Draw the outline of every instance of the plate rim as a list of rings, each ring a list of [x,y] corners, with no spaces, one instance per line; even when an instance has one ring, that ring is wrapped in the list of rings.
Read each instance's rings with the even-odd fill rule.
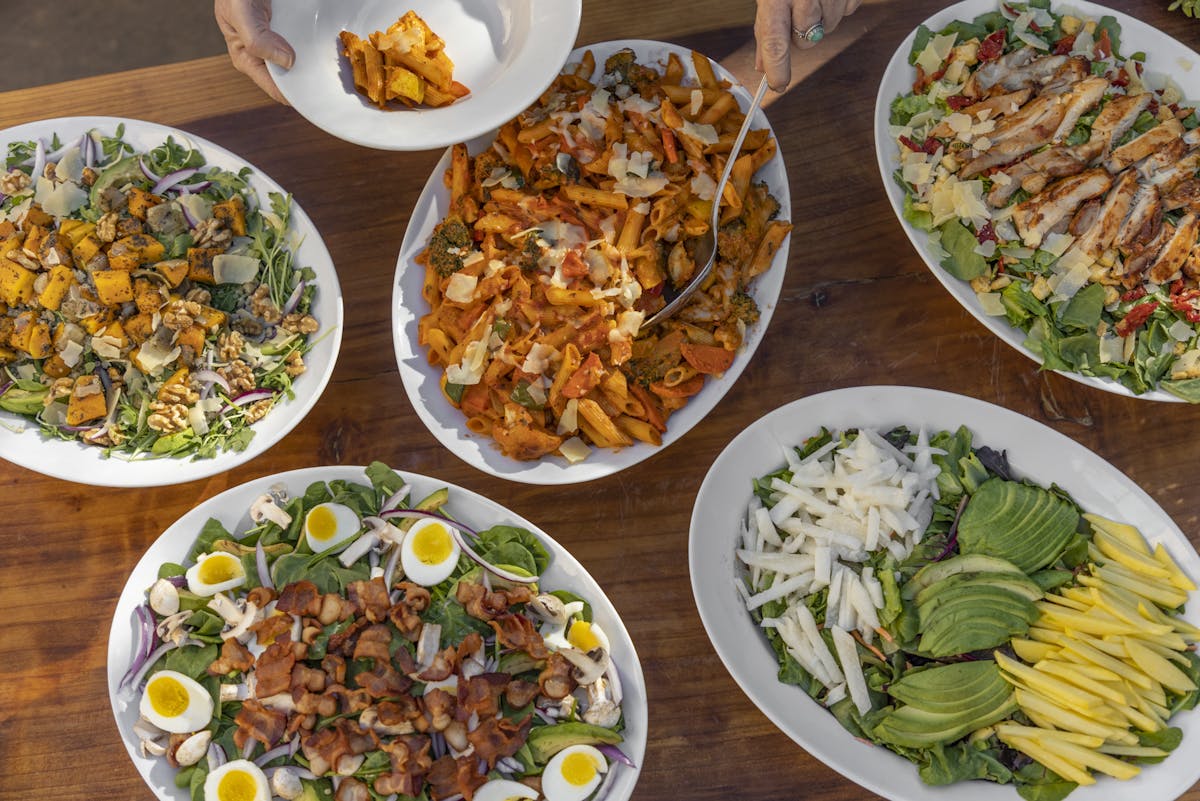
[[[160,563],[173,556],[185,556],[206,518],[215,516],[228,526],[247,518],[251,497],[281,483],[295,496],[303,493],[304,487],[316,481],[348,480],[369,484],[362,465],[323,465],[293,469],[248,480],[193,505],[160,532],[144,551],[128,575],[115,603],[108,633],[105,669],[110,710],[121,740],[139,775],[160,801],[187,801],[187,788],[161,787],[152,782],[151,772],[166,765],[168,782],[175,774],[163,759],[142,757],[137,751],[136,737],[122,724],[122,713],[137,712],[135,703],[119,698],[119,684],[126,669],[131,642],[133,609],[142,602],[144,588],[133,583],[143,573],[151,583]],[[627,737],[620,746],[637,767],[624,769],[627,774],[613,781],[614,799],[629,799],[644,766],[649,734],[649,701],[642,666],[634,641],[611,597],[569,549],[536,524],[496,500],[462,486],[427,474],[404,470],[394,470],[419,493],[443,487],[450,491],[450,502],[459,518],[467,523],[487,515],[504,515],[503,522],[528,528],[546,545],[551,554],[550,573],[562,572],[565,580],[554,589],[584,589],[594,610],[601,612],[610,640],[620,641],[627,655],[618,661],[625,697],[635,696],[639,702],[631,725],[627,709],[625,734],[632,728],[637,738]]]
[[[488,438],[467,432],[464,424],[446,425],[424,402],[418,383],[433,378],[423,349],[406,332],[427,311],[407,308],[405,304],[405,269],[415,265],[412,259],[423,245],[424,230],[418,231],[419,224],[445,200],[446,192],[441,179],[449,163],[449,148],[435,166],[413,208],[397,258],[392,287],[392,335],[396,361],[408,399],[429,432],[456,457],[474,467],[496,477],[533,485],[554,486],[581,483],[610,476],[658,455],[684,437],[714,411],[747,368],[765,338],[771,318],[779,305],[786,276],[792,233],[787,236],[773,258],[770,268],[753,283],[751,293],[759,300],[760,320],[751,328],[732,365],[721,378],[713,381],[671,417],[684,416],[673,428],[670,424],[660,446],[639,443],[620,450],[594,449],[588,459],[572,466],[550,456],[530,463],[504,458]],[[629,46],[640,53],[649,49],[689,56],[693,49],[673,43],[646,39],[616,39],[582,45],[571,52],[567,62],[581,57],[584,51],[608,52]],[[759,108],[754,118],[770,129],[779,149],[768,165],[779,171],[781,185],[770,189],[781,205],[781,215],[792,215],[790,184],[780,141],[764,110]],[[752,96],[720,63],[712,62],[719,77],[733,80],[732,89],[741,107],[747,106]],[[490,144],[494,131],[468,141],[468,147]],[[465,418],[442,398],[438,402],[464,422]]]
[[[258,431],[245,450],[223,452],[214,457],[196,460],[175,457],[127,459],[115,455],[104,459],[97,448],[44,437],[37,425],[20,416],[0,410],[0,459],[46,476],[85,485],[118,488],[144,488],[176,485],[211,477],[242,466],[277,445],[312,411],[330,382],[338,358],[345,326],[342,291],[333,259],[315,223],[293,195],[291,232],[301,237],[301,244],[292,250],[295,255],[308,246],[314,251],[305,265],[328,272],[318,276],[318,297],[326,295],[335,317],[313,343],[317,348],[322,338],[330,340],[328,364],[321,373],[305,372],[315,380],[306,400],[298,406],[299,397],[288,400],[276,410],[293,412],[287,419],[280,418],[278,434],[268,442]],[[24,137],[37,138],[66,129],[80,131],[96,128],[114,132],[118,125],[124,125],[127,139],[133,131],[139,136],[183,138],[203,152],[210,165],[215,156],[251,170],[250,184],[263,202],[267,191],[291,194],[271,176],[240,155],[207,138],[180,127],[135,118],[103,115],[80,115],[34,120],[0,130],[0,147]],[[48,447],[65,454],[47,464],[24,458],[27,452],[45,453]],[[25,443],[22,437],[36,438],[37,448],[10,447],[11,442]],[[104,468],[85,474],[95,463]]]
[[[978,442],[1011,451],[1032,446],[986,441],[978,428],[1024,428],[1040,437],[1036,450],[1054,449],[1063,459],[1050,469],[1062,474],[1061,486],[1078,485],[1084,466],[1098,467],[1106,485],[1115,481],[1125,492],[1122,504],[1137,505],[1135,519],[1152,519],[1157,526],[1152,540],[1162,542],[1190,575],[1200,576],[1200,557],[1173,519],[1148,493],[1110,462],[1077,441],[1028,416],[978,398],[924,387],[875,385],[836,389],[792,400],[763,415],[732,439],[710,467],[697,493],[689,526],[688,560],[693,599],[710,643],[736,685],[775,727],[820,762],[856,784],[893,801],[924,801],[933,797],[992,801],[1017,801],[1013,787],[980,781],[935,787],[922,784],[914,764],[872,743],[871,759],[855,760],[844,751],[861,744],[802,690],[777,682],[778,664],[765,637],[758,632],[734,587],[736,530],[751,495],[750,480],[784,464],[782,448],[834,423],[824,418],[843,416],[858,408],[870,409],[871,420],[858,420],[858,425],[916,424],[897,409],[920,409],[919,414],[949,416],[940,428],[968,425]],[[1096,786],[1075,790],[1092,801],[1123,801],[1140,791],[1170,792],[1155,798],[1176,798],[1200,777],[1200,711],[1171,722],[1185,730],[1184,745],[1166,761],[1178,768],[1187,752],[1194,758],[1188,779],[1172,779],[1179,770],[1156,770],[1153,765],[1129,783],[1101,777]],[[785,440],[775,433],[776,451],[758,457],[763,466],[754,476],[738,474],[746,489],[737,502],[720,507],[713,488],[728,484],[735,477],[722,474],[740,451],[782,425],[795,434]],[[780,694],[795,702],[795,709],[777,709]],[[1200,611],[1194,603],[1185,618],[1200,622]],[[1026,464],[1020,472],[1043,482]],[[1018,452],[1014,461],[1021,463],[1030,457]],[[713,571],[728,567],[728,575],[716,575]],[[935,412],[948,405],[954,412]],[[728,531],[717,526],[730,521]]]
[[[411,113],[421,115],[408,125],[380,126],[378,135],[358,135],[348,132],[315,111],[320,104],[303,93],[289,92],[288,70],[268,61],[267,68],[278,89],[297,112],[312,124],[330,135],[356,145],[384,151],[414,151],[435,150],[463,140],[472,139],[498,126],[535,100],[555,80],[559,67],[548,69],[544,77],[535,79],[533,74],[540,74],[539,65],[563,64],[577,37],[582,19],[582,0],[528,0],[531,19],[545,13],[563,25],[561,32],[551,36],[531,31],[516,59],[505,71],[521,70],[515,82],[500,81],[487,89],[496,96],[509,96],[502,105],[490,106],[490,113],[472,114],[453,110],[470,107],[470,103],[461,101],[440,109],[422,108]],[[453,111],[450,124],[442,126],[443,134],[436,134],[438,127],[429,125],[428,116]],[[544,56],[531,45],[536,41],[548,48]],[[513,110],[503,113],[500,108],[510,106]],[[402,112],[378,112],[392,115]]]
[[[993,335],[1031,361],[1043,372],[1044,360],[1024,346],[1025,333],[1002,317],[991,317],[985,314],[980,303],[968,283],[949,275],[930,255],[926,232],[916,229],[903,218],[903,190],[896,186],[891,176],[899,164],[895,160],[895,143],[888,133],[890,105],[896,94],[897,81],[904,86],[904,71],[913,69],[906,62],[919,26],[902,40],[888,62],[880,81],[875,104],[873,126],[880,177],[893,212],[919,258],[955,301]],[[1123,49],[1127,49],[1125,36],[1132,28],[1139,43],[1152,36],[1170,48],[1177,48],[1189,56],[1193,66],[1200,64],[1200,54],[1175,38],[1127,13],[1089,0],[1065,0],[1054,3],[1054,12],[1077,11],[1093,18],[1108,15],[1115,17],[1121,26]],[[1110,393],[1139,400],[1167,403],[1187,402],[1161,388],[1137,395],[1114,379],[1084,375],[1064,370],[1052,370],[1057,374],[1081,384]],[[932,14],[919,24],[935,30],[955,19],[971,18],[994,8],[993,0],[961,0]],[[1155,56],[1155,47],[1143,46],[1150,70],[1183,55],[1174,53]],[[1181,75],[1190,76],[1197,90],[1191,93],[1200,103],[1200,76],[1177,68],[1172,72],[1165,72],[1182,84]]]

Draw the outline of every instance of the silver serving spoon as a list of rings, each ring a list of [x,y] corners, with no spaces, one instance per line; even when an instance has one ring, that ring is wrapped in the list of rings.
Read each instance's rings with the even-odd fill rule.
[[[709,230],[701,237],[696,249],[696,261],[703,264],[683,290],[676,297],[660,310],[644,320],[639,330],[644,330],[669,318],[682,307],[696,290],[702,287],[715,264],[717,253],[717,232],[723,192],[754,116],[768,87],[765,75],[761,80],[749,107],[745,110],[745,118],[732,147],[714,194],[712,214]]]

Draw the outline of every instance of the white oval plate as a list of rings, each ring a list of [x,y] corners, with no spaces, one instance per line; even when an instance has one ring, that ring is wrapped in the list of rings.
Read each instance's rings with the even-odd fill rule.
[[[399,370],[411,404],[434,436],[457,456],[473,466],[495,476],[532,484],[555,485],[587,481],[606,476],[637,464],[671,445],[705,417],[718,403],[745,368],[764,335],[782,289],[790,241],[790,234],[776,253],[769,269],[756,278],[749,291],[760,307],[760,321],[748,329],[743,348],[722,378],[707,380],[703,389],[682,408],[671,415],[660,447],[639,443],[618,451],[595,448],[585,461],[570,466],[563,457],[549,456],[538,461],[524,462],[504,457],[491,438],[467,431],[464,415],[445,398],[440,388],[441,370],[429,365],[424,349],[417,344],[417,323],[430,310],[421,293],[424,270],[414,259],[425,247],[432,230],[446,215],[450,197],[442,179],[450,163],[449,149],[434,169],[413,210],[398,257],[393,292],[393,339]],[[585,50],[593,51],[599,71],[610,54],[631,47],[642,62],[664,60],[673,51],[689,66],[691,50],[671,44],[644,40],[619,40],[590,45],[572,51],[569,61],[579,60]],[[791,219],[789,186],[781,151],[755,177],[765,181],[781,205],[780,218]],[[747,107],[752,98],[730,73],[714,62],[717,78],[729,80],[742,108]],[[472,155],[490,146],[494,132],[467,143]],[[771,127],[761,108],[756,112],[754,127]]]
[[[191,801],[187,789],[174,786],[174,771],[163,758],[146,758],[139,753],[139,741],[132,729],[139,716],[137,698],[129,702],[118,694],[118,686],[129,665],[135,641],[134,609],[145,601],[145,591],[157,578],[159,565],[167,561],[183,563],[206,520],[216,518],[230,531],[243,530],[251,525],[248,512],[252,500],[269,489],[283,485],[292,497],[302,495],[311,483],[341,480],[370,485],[361,466],[327,466],[301,469],[263,477],[227,490],[195,507],[166,529],[145,553],[134,568],[118,600],[109,635],[107,669],[109,698],[123,742],[138,772],[161,801]],[[437,479],[406,472],[401,475],[412,485],[414,497],[423,497],[443,487],[450,490],[448,508],[464,524],[480,530],[500,523],[521,526],[535,533],[552,556],[542,584],[548,589],[567,589],[589,600],[596,621],[605,630],[613,644],[612,657],[621,674],[625,728],[621,749],[639,768],[621,767],[608,796],[613,801],[629,799],[644,761],[648,727],[647,695],[641,666],[633,643],[614,606],[583,566],[561,545],[535,525],[480,494]]]
[[[976,444],[1006,451],[1015,473],[1044,485],[1056,484],[1070,493],[1083,509],[1137,526],[1152,543],[1161,542],[1190,577],[1200,577],[1200,559],[1174,522],[1154,500],[1111,464],[1073,440],[1020,414],[979,400],[940,391],[909,387],[859,387],[832,391],[797,400],[762,417],[737,436],[716,459],[701,486],[692,515],[689,539],[689,563],[694,596],[708,635],[730,674],[762,712],[784,733],[818,759],[856,783],[892,801],[947,799],[958,801],[1020,801],[1013,787],[976,781],[935,788],[922,783],[914,765],[886,749],[857,740],[826,710],[799,688],[777,681],[778,662],[764,635],[751,618],[735,588],[737,534],[752,494],[751,481],[784,465],[783,451],[825,428],[869,427],[884,430],[901,425],[933,431],[968,426]],[[1072,792],[1071,801],[1127,801],[1134,798],[1173,800],[1200,778],[1200,714],[1186,711],[1170,721],[1184,730],[1183,744],[1160,765],[1146,765],[1138,778],[1125,782],[1098,776],[1098,784]],[[1184,617],[1193,624],[1200,624],[1200,605],[1192,603]]]
[[[295,63],[289,71],[270,63],[269,69],[279,89],[301,115],[330,134],[356,144],[386,150],[422,150],[439,148],[474,137],[502,124],[534,101],[556,76],[576,38],[581,16],[581,0],[413,0],[401,5],[385,0],[290,0],[274,4],[271,26],[295,48]],[[338,36],[344,28],[364,38],[375,30],[385,30],[411,8],[446,42],[446,53],[454,63],[453,78],[468,87],[471,93],[448,107],[380,110],[354,89],[351,70],[342,54]]]
[[[341,290],[332,260],[313,222],[293,199],[289,236],[302,244],[293,249],[296,267],[310,267],[316,272],[316,291],[311,312],[321,325],[312,350],[304,357],[308,369],[294,384],[295,398],[284,401],[251,429],[256,433],[243,452],[224,452],[210,459],[150,458],[131,460],[115,455],[105,460],[100,449],[77,442],[45,438],[37,425],[20,416],[0,409],[0,457],[45,475],[90,485],[116,487],[146,487],[183,483],[225,472],[262,454],[292,430],[317,402],[332,373],[342,339],[343,313]],[[248,181],[265,207],[269,192],[288,194],[278,183],[237,155],[209,141],[181,130],[138,120],[107,117],[72,117],[43,120],[0,131],[0,153],[6,153],[9,142],[51,137],[56,132],[64,144],[94,128],[112,136],[119,124],[125,124],[124,139],[137,149],[145,150],[163,143],[168,135],[191,144],[205,156],[206,164],[235,172],[248,167],[251,171]]]
[[[893,174],[899,167],[897,144],[889,132],[890,103],[899,95],[909,93],[915,76],[914,68],[907,61],[916,33],[915,29],[900,45],[891,59],[881,81],[875,108],[875,139],[877,160],[884,186],[898,220],[916,250],[933,274],[956,300],[982,324],[1009,345],[1040,365],[1043,359],[1024,346],[1025,332],[1009,324],[1006,318],[987,316],[968,282],[957,279],[940,267],[938,254],[929,245],[927,233],[906,222],[903,217],[904,190],[893,180]],[[1052,4],[1055,13],[1074,12],[1091,19],[1112,15],[1121,25],[1121,53],[1126,56],[1141,51],[1145,53],[1147,73],[1168,74],[1182,90],[1185,97],[1200,102],[1200,72],[1191,67],[1200,63],[1200,55],[1162,32],[1124,13],[1084,0]],[[968,20],[998,8],[997,0],[964,0],[931,16],[923,24],[936,32],[958,18]],[[1064,371],[1055,371],[1077,382],[1112,393],[1147,400],[1183,403],[1182,399],[1160,388],[1137,396],[1115,380]]]

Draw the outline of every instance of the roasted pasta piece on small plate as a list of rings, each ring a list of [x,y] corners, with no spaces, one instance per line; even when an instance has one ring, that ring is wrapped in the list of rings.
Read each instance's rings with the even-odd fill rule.
[[[790,227],[787,180],[773,133],[763,116],[755,120],[721,199],[718,263],[706,284],[673,319],[648,329],[641,324],[693,278],[698,240],[709,228],[716,186],[749,99],[744,89],[701,54],[657,42],[619,41],[576,50],[560,76],[540,100],[489,136],[450,148],[418,200],[398,261],[394,305],[394,332],[398,363],[411,401],[433,433],[456,454],[486,472],[532,483],[567,483],[601,477],[636,463],[682,436],[714,406],[748,362],[764,331],[781,288]]]

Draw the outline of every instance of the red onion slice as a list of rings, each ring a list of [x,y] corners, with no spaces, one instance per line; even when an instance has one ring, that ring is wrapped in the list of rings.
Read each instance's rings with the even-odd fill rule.
[[[396,519],[424,519],[428,518],[440,520],[466,533],[473,538],[478,537],[477,532],[457,521],[437,513],[410,509],[394,509],[380,512],[379,516],[385,520]]]
[[[257,389],[248,391],[231,399],[221,410],[222,414],[231,410],[232,408],[244,406],[258,401],[274,397],[274,391],[267,389]]]
[[[260,541],[256,543],[255,549],[256,563],[256,567],[259,581],[261,585],[269,589],[275,589],[269,573],[265,549]]]
[[[151,189],[151,194],[160,194],[170,189],[180,182],[195,175],[198,171],[198,168],[185,168],[168,174],[162,177]]]
[[[148,180],[156,182],[156,183],[161,180],[161,176],[153,172],[148,165],[143,157],[139,157],[139,165],[143,174]]]
[[[31,173],[31,179],[36,183],[37,179],[43,175],[46,162],[46,153],[44,141],[40,138],[36,141],[34,160]]]
[[[4,394],[13,386],[14,382],[12,380],[8,380],[0,384],[0,397]]]
[[[227,380],[217,372],[212,370],[205,369],[194,372],[192,376],[194,379],[202,384],[215,384],[221,387],[228,397],[233,394],[231,387]]]
[[[84,133],[83,142],[83,158],[84,166],[90,168],[94,166],[96,159],[96,144],[90,133]]]
[[[380,507],[383,511],[395,510],[398,506],[411,492],[411,485],[405,481],[398,490],[387,498]]]
[[[306,286],[306,280],[301,280],[296,286],[284,305],[282,313],[286,316],[294,311],[300,300],[303,292]]]
[[[260,767],[264,767],[269,762],[279,757],[290,756],[294,753],[293,747],[289,744],[284,744],[269,750],[253,760],[254,764]]]
[[[201,641],[193,639],[185,639],[177,643],[168,642],[161,645],[146,657],[133,673],[133,677],[121,689],[129,693],[136,692],[145,676],[153,665],[166,653],[177,648],[189,646],[204,646]],[[132,672],[134,666],[130,666]]]
[[[599,744],[595,747],[610,759],[631,768],[637,768],[636,764],[622,751],[614,745],[608,744]]]
[[[223,747],[213,741],[209,747],[207,757],[209,769],[210,771],[214,770],[224,764],[227,760]]]
[[[212,185],[212,181],[206,181],[190,184],[180,184],[175,187],[180,194],[190,194],[196,192],[202,192],[207,189]]]

